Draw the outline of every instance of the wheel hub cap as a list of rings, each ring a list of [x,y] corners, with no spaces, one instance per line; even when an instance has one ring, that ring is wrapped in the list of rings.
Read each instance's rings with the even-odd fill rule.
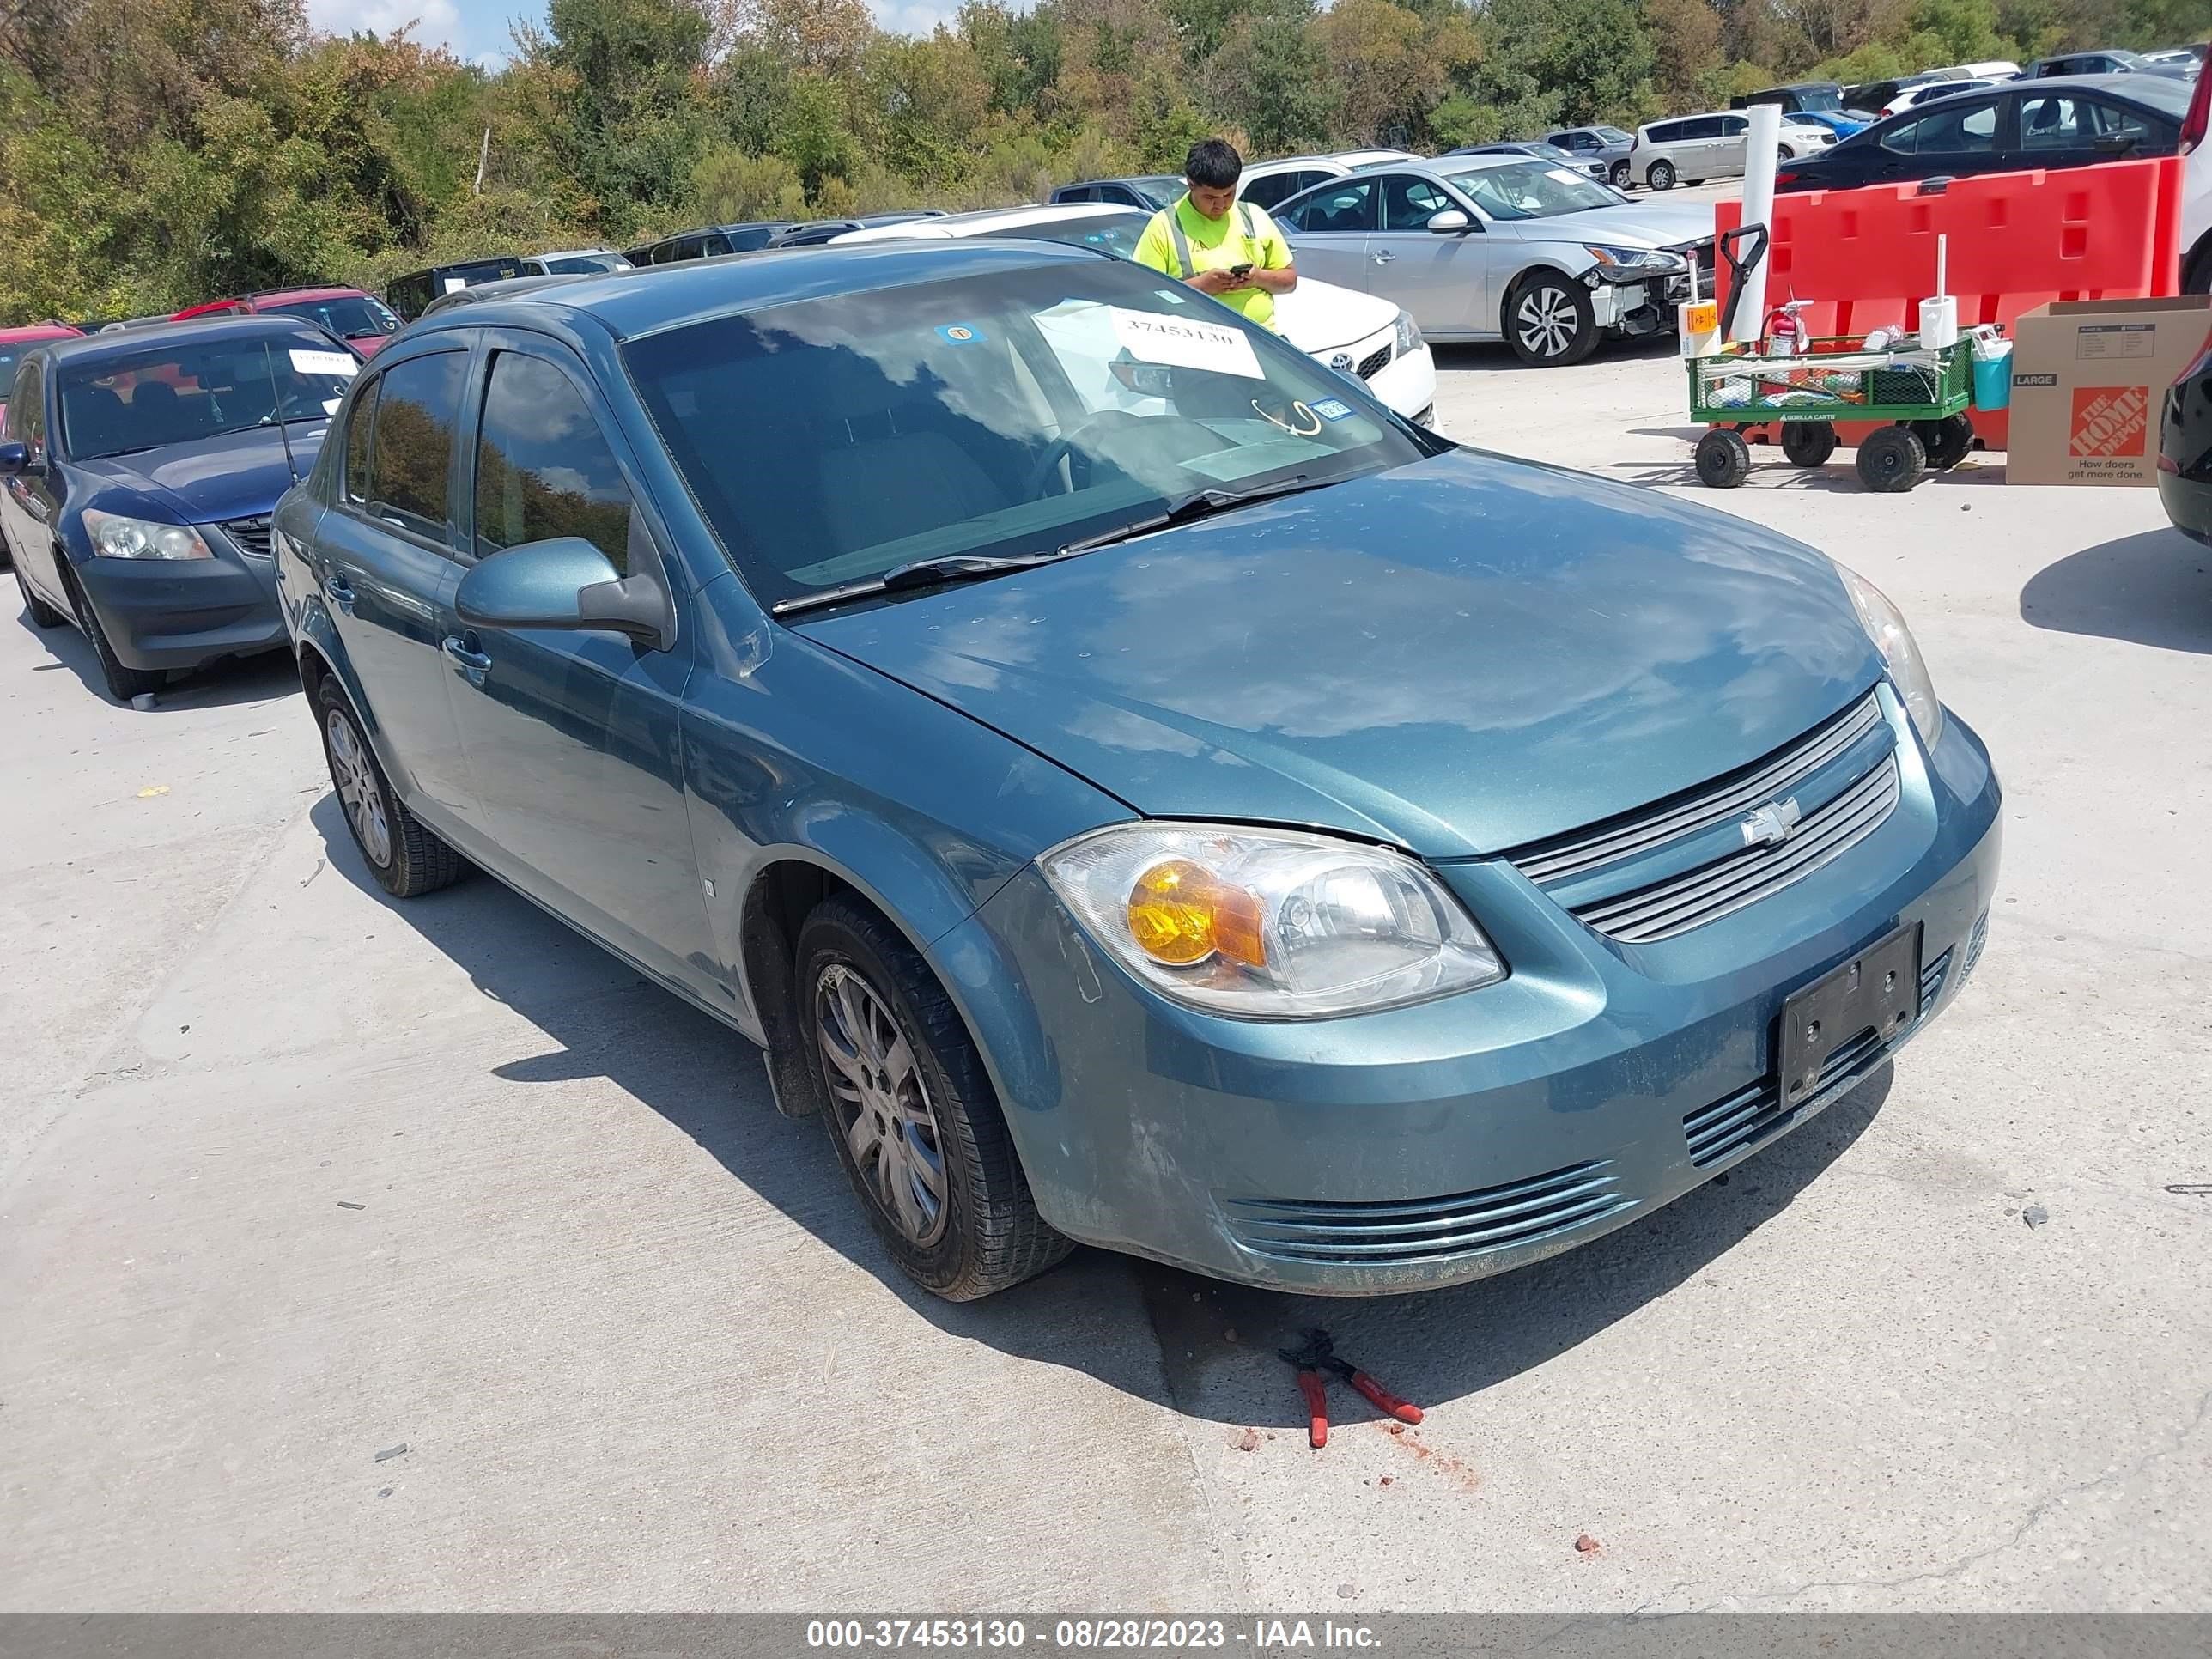
[[[387,866],[392,852],[390,827],[381,792],[367,755],[344,714],[333,709],[326,718],[326,743],[333,781],[343,807],[364,853],[379,869]]]
[[[862,1183],[884,1214],[914,1243],[927,1246],[942,1236],[947,1222],[947,1188],[942,1139],[924,1076],[911,1045],[884,1000],[866,980],[848,967],[837,963],[823,971],[816,992],[816,1031],[837,1122]]]
[[[1527,292],[1516,307],[1516,323],[1522,344],[1534,354],[1547,356],[1562,355],[1567,349],[1577,331],[1577,319],[1569,297],[1554,287],[1542,286]]]

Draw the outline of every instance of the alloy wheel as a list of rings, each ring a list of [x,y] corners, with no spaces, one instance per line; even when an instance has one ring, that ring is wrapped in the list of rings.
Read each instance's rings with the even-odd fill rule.
[[[837,1123],[862,1184],[902,1236],[919,1246],[933,1245],[945,1230],[949,1215],[945,1145],[922,1069],[910,1042],[884,1000],[866,979],[842,963],[824,968],[817,982],[814,1024]]]
[[[1553,357],[1562,356],[1569,349],[1578,331],[1579,319],[1569,295],[1551,283],[1540,283],[1526,289],[1515,307],[1515,327],[1523,346],[1533,356]]]
[[[331,709],[326,717],[325,732],[333,780],[343,809],[365,854],[380,870],[389,866],[392,853],[392,833],[381,789],[365,748],[356,734],[351,723],[340,710]]]

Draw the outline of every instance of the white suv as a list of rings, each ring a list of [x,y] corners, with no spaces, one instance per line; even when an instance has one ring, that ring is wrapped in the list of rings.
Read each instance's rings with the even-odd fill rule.
[[[1742,112],[1718,112],[1649,123],[1639,129],[1626,161],[1630,179],[1657,191],[1670,189],[1678,182],[1701,183],[1710,178],[1741,176],[1746,171],[1749,118]],[[1778,156],[1784,162],[1832,147],[1836,135],[1825,125],[1786,115],[1783,118]]]

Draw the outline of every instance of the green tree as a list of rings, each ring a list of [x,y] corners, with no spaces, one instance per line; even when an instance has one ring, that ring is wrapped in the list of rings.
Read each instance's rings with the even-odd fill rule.
[[[1232,125],[1242,128],[1258,155],[1293,153],[1323,147],[1338,119],[1341,94],[1330,78],[1318,37],[1310,27],[1315,9],[1312,0],[1273,0],[1234,18],[1203,76],[1210,103]]]

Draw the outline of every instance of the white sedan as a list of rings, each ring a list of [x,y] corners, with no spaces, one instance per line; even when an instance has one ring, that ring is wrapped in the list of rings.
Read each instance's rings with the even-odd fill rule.
[[[1435,416],[1436,374],[1433,356],[1409,314],[1393,301],[1302,276],[1294,289],[1276,298],[1276,323],[1287,341],[1337,370],[1363,380],[1375,397],[1400,414],[1433,430],[1441,430]],[[1065,204],[960,214],[857,230],[833,239],[838,244],[878,240],[978,237],[1039,240],[1091,247],[1124,258],[1131,257],[1151,216],[1140,210],[1106,204]]]

